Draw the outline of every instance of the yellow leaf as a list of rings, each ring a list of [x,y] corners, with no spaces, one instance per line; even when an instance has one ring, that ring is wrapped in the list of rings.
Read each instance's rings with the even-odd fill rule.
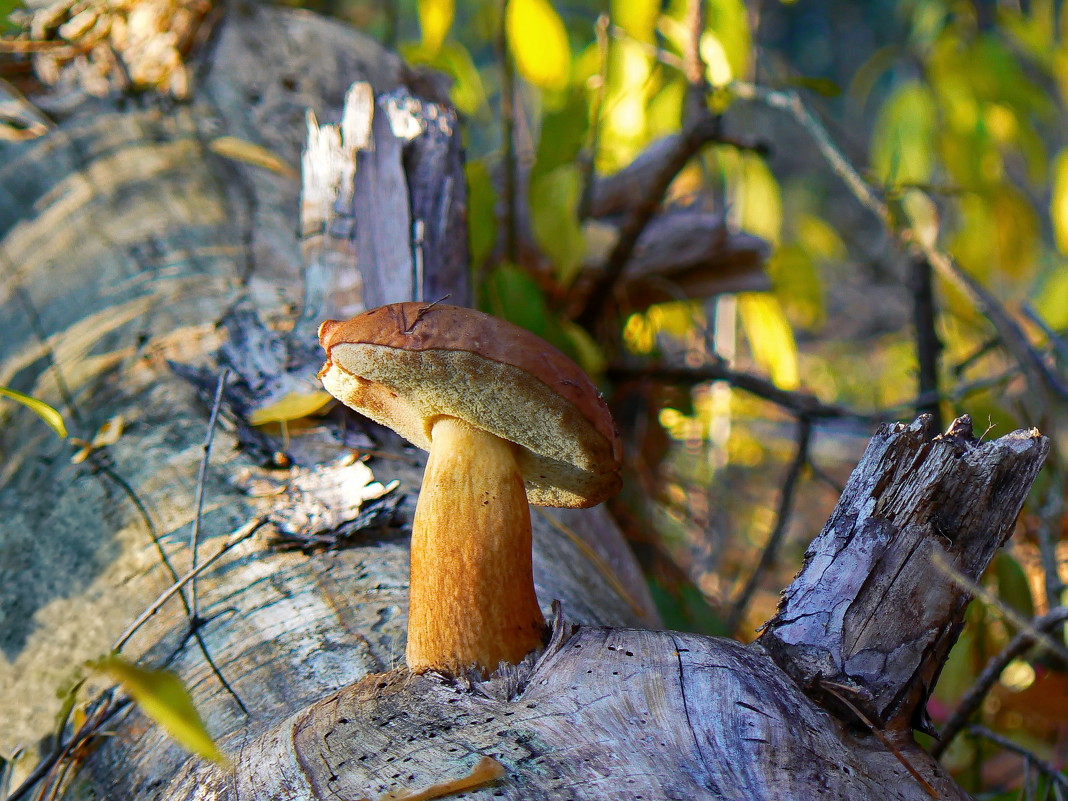
[[[879,179],[888,184],[925,184],[930,180],[934,167],[934,142],[938,113],[934,97],[924,84],[914,81],[900,85],[881,108],[871,140],[872,166]]]
[[[725,153],[721,155],[731,177],[731,196],[738,225],[744,230],[778,245],[780,239],[782,219],[782,201],[779,183],[762,158],[750,153]]]
[[[147,669],[116,655],[97,660],[89,665],[92,669],[106,674],[121,685],[128,692],[144,713],[155,721],[184,748],[204,758],[223,766],[229,766],[227,758],[221,753],[208,733],[181,680],[173,672]]]
[[[280,157],[264,147],[233,136],[222,136],[211,141],[209,145],[210,150],[218,155],[234,160],[240,161],[264,168],[288,177],[296,177],[299,173]]]
[[[454,0],[418,0],[417,11],[422,37],[422,45],[426,52],[430,54],[436,53],[440,48],[453,22],[455,13]]]
[[[91,443],[92,448],[99,448],[114,444],[121,438],[124,428],[125,420],[121,414],[111,418],[102,425],[95,434]]]
[[[1054,161],[1053,170],[1053,182],[1050,209],[1057,248],[1063,254],[1068,254],[1068,148],[1058,153]]]
[[[760,293],[745,293],[738,296],[738,311],[754,359],[760,367],[766,371],[774,383],[782,389],[793,390],[799,386],[798,354],[792,329],[784,314],[778,299],[772,295]]]
[[[611,21],[636,40],[652,45],[655,41],[657,20],[660,12],[661,3],[657,0],[610,0],[610,13]]]
[[[254,426],[291,421],[311,415],[320,410],[333,399],[329,393],[320,390],[307,393],[291,392],[275,402],[256,410],[250,415],[249,422]]]
[[[59,437],[66,438],[68,434],[62,415],[54,408],[47,403],[7,387],[0,386],[0,396],[9,398],[25,406],[35,413],[47,424],[52,428]]]
[[[571,60],[570,44],[562,20],[547,0],[509,0],[506,9],[506,32],[510,49],[519,74],[531,83],[545,89],[563,89],[567,84],[570,76]]]

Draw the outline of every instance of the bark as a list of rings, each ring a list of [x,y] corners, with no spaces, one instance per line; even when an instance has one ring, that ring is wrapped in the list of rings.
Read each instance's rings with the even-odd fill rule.
[[[37,789],[61,782],[69,798],[374,798],[460,779],[487,755],[503,766],[503,775],[467,796],[546,799],[966,798],[908,731],[959,627],[966,598],[949,576],[931,572],[926,555],[937,553],[977,577],[1010,528],[1049,444],[1034,431],[979,444],[961,427],[930,444],[922,423],[881,429],[767,633],[754,644],[661,631],[636,564],[606,511],[533,512],[535,585],[542,607],[561,601],[544,653],[487,680],[403,671],[409,532],[423,459],[392,436],[338,410],[282,434],[249,426],[248,416],[289,394],[315,388],[314,322],[370,304],[452,292],[452,303],[468,301],[456,119],[385,51],[337,26],[300,13],[242,5],[222,18],[200,56],[190,105],[87,101],[44,138],[2,146],[0,233],[6,281],[0,289],[0,381],[60,406],[82,438],[117,413],[127,419],[123,436],[82,463],[29,414],[3,405],[2,539],[0,707],[4,751],[43,735],[58,704],[53,691],[83,660],[105,653],[134,618],[174,581],[151,538],[185,574],[210,400],[223,367],[229,370],[200,515],[201,563],[237,532],[257,529],[202,574],[198,582],[199,634],[219,673],[189,638],[190,621],[178,600],[169,601],[123,648],[146,665],[169,664],[185,681],[211,733],[234,762],[232,774],[189,757],[135,709],[107,695],[90,711],[84,738]],[[301,203],[291,176],[215,155],[213,139],[229,134],[267,147],[289,164],[297,165],[307,106],[341,129],[313,127]],[[220,674],[248,709],[244,715]]]

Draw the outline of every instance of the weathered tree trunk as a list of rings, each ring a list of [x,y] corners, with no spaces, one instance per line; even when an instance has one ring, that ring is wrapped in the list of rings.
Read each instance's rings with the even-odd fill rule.
[[[524,799],[965,798],[909,733],[959,627],[966,597],[946,571],[977,577],[1008,532],[1048,447],[1044,437],[1025,431],[979,445],[962,425],[931,442],[923,422],[880,430],[763,638],[751,644],[662,631],[633,559],[605,511],[535,512],[535,582],[542,605],[561,600],[551,643],[540,657],[488,681],[403,671],[407,540],[423,459],[394,438],[336,410],[316,424],[275,436],[249,426],[248,417],[288,394],[314,389],[316,321],[380,303],[452,293],[451,302],[468,302],[457,121],[386,53],[367,41],[308,15],[248,6],[220,20],[202,57],[192,104],[165,108],[86,103],[45,138],[4,147],[0,224],[4,270],[0,381],[60,406],[83,438],[116,413],[127,420],[122,438],[75,466],[64,446],[27,413],[3,409],[2,535],[0,705],[0,749],[41,736],[58,704],[53,692],[85,659],[101,655],[174,578],[158,557],[166,552],[177,574],[189,571],[189,530],[199,528],[201,563],[236,533],[257,529],[204,572],[184,601],[195,609],[203,651],[188,637],[190,616],[174,598],[125,645],[124,652],[152,666],[167,660],[188,685],[209,729],[236,765],[231,774],[190,757],[116,696],[102,695],[64,758],[37,786],[65,784],[69,798],[373,798],[459,779],[487,755],[503,766],[503,775],[467,795]],[[308,106],[322,119],[342,119],[342,97],[360,79],[374,90],[353,89],[340,133],[314,126],[301,205],[293,178],[216,155],[219,136],[233,136],[264,146],[296,166]],[[195,506],[209,410],[223,367],[229,370],[205,484],[203,515]],[[366,467],[342,456],[365,452],[375,479],[400,488],[359,508]],[[281,551],[268,543],[270,529],[313,552]],[[335,536],[345,548],[312,549]]]

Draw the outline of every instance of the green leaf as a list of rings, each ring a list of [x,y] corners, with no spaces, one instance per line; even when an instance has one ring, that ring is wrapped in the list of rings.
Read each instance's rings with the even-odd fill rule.
[[[549,329],[549,311],[541,288],[528,273],[513,265],[505,264],[490,273],[485,281],[483,302],[487,312],[520,326],[545,339]]]
[[[565,94],[564,102],[560,107],[546,113],[542,120],[535,162],[532,168],[530,180],[535,181],[541,176],[551,172],[562,166],[573,166],[578,158],[589,134],[589,103],[584,88],[574,87]]]
[[[872,165],[879,179],[888,184],[925,184],[929,182],[934,168],[933,146],[937,120],[936,106],[931,92],[920,82],[909,82],[898,87],[880,109],[872,139]]]
[[[1004,550],[996,555],[993,574],[997,583],[999,598],[1011,607],[1019,614],[1025,618],[1030,619],[1034,613],[1034,605],[1028,580],[1024,570],[1017,560]]]
[[[834,81],[828,78],[811,76],[801,76],[787,80],[785,85],[806,89],[827,98],[831,98],[839,96],[842,92],[842,88]]]
[[[586,241],[578,217],[578,206],[581,190],[581,180],[577,166],[570,165],[560,167],[550,173],[543,175],[530,185],[530,206],[531,224],[535,239],[541,249],[554,263],[557,282],[566,287],[571,283],[580,271],[585,253]]]
[[[226,767],[230,763],[219,750],[205,728],[184,685],[174,673],[167,671],[146,669],[115,654],[89,663],[92,669],[106,674],[121,685],[130,695],[146,715],[155,721],[182,746],[193,753]]]
[[[468,232],[471,263],[477,270],[492,253],[497,237],[497,222],[495,212],[497,197],[487,165],[483,160],[472,160],[465,165],[468,195]]]
[[[548,0],[510,0],[507,4],[505,25],[508,44],[519,74],[529,82],[544,89],[563,89],[569,81],[571,65],[571,50],[566,30],[561,19]]]
[[[0,396],[9,398],[27,407],[39,416],[44,422],[48,424],[59,437],[64,439],[69,435],[62,415],[54,408],[47,403],[7,387],[0,386]]]
[[[453,22],[455,14],[454,0],[417,0],[417,11],[422,37],[422,46],[429,53],[436,53],[445,39]]]
[[[490,273],[484,284],[481,302],[482,308],[487,312],[528,330],[550,343],[577,363],[581,363],[582,359],[562,324],[550,311],[543,290],[529,274],[514,265],[505,264]]]

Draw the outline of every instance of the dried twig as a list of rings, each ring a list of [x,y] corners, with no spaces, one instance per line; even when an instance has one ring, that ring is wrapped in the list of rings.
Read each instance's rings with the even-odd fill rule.
[[[117,652],[121,650],[137,630],[160,610],[166,602],[183,588],[187,583],[206,570],[235,546],[249,538],[267,522],[266,518],[258,518],[238,532],[237,536],[230,540],[214,555],[210,557],[184,576],[178,579],[147,608],[138,617],[113,644],[112,651]]]
[[[203,447],[203,455],[199,471],[194,503],[195,511],[190,540],[192,567],[191,566],[189,632],[196,640],[205,660],[220,682],[246,716],[250,716],[249,710],[218,668],[211,656],[200,630],[203,620],[199,614],[199,609],[196,583],[200,526],[202,517],[205,485],[212,443],[227,379],[229,375],[229,367],[224,367],[219,376]]]
[[[190,540],[191,557],[194,579],[191,585],[191,615],[194,623],[198,620],[199,612],[196,581],[195,576],[198,560],[199,535],[203,509],[204,492],[211,449],[223,395],[229,374],[229,367],[224,367],[219,375],[206,433],[201,462],[199,469],[194,503],[195,511]]]
[[[940,732],[939,738],[930,750],[935,759],[941,756],[981,705],[983,700],[1011,661],[1027,652],[1035,643],[1035,638],[1030,632],[1022,630],[1017,632],[1005,647],[993,658],[988,662],[972,685],[961,699],[957,707]],[[1068,607],[1059,607],[1032,621],[1030,625],[1034,631],[1046,633],[1068,619]]]
[[[808,462],[812,431],[812,422],[807,416],[801,416],[798,420],[795,455],[788,468],[781,493],[775,525],[762,552],[760,560],[728,613],[725,624],[728,633],[734,634],[764,574],[774,562],[788,526],[797,484],[803,469]]]

